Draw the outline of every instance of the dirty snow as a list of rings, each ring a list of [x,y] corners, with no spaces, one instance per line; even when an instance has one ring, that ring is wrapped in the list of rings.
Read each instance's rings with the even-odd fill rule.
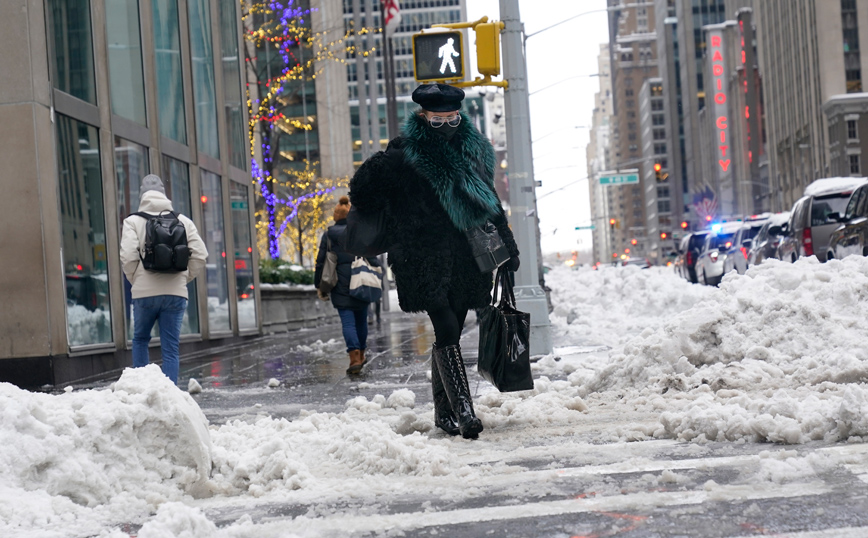
[[[559,453],[583,465],[614,460],[627,467],[639,464],[632,451],[636,440],[693,441],[684,450],[706,441],[804,443],[811,441],[864,441],[868,436],[868,350],[868,259],[855,257],[820,264],[809,258],[792,265],[773,261],[750,269],[745,276],[726,276],[719,289],[688,284],[666,269],[610,268],[574,271],[559,267],[547,275],[555,308],[551,318],[555,353],[534,364],[536,387],[531,391],[504,394],[482,386],[475,404],[486,429],[478,442],[446,437],[434,429],[431,405],[418,406],[414,391],[401,389],[367,398],[350,396],[342,413],[304,412],[294,420],[262,416],[210,426],[192,396],[172,385],[155,365],[127,371],[109,388],[51,395],[31,393],[0,383],[0,536],[87,536],[124,537],[123,524],[140,525],[139,538],[171,537],[320,536],[325,532],[319,517],[334,510],[334,499],[360,503],[380,492],[399,494],[474,484],[461,490],[466,497],[485,496],[487,487],[520,470],[497,462],[501,454]],[[810,477],[810,472],[838,464],[832,456],[814,456],[811,461],[783,452],[753,458],[756,479],[779,484]],[[219,527],[205,515],[210,510],[269,500],[314,506],[322,498],[323,506],[298,517],[255,524],[247,515]],[[602,444],[580,453],[539,442],[565,432]],[[675,470],[647,480],[676,483],[684,479]],[[338,343],[319,341],[307,350],[314,355]],[[711,482],[705,485],[709,495],[726,495],[727,489]],[[387,517],[396,530],[411,523],[394,514]]]

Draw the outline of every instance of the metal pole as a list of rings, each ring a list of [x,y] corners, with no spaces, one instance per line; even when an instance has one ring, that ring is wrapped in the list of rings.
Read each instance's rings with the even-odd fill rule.
[[[367,76],[369,83],[370,106],[368,115],[370,124],[369,129],[372,146],[370,150],[372,154],[382,149],[380,142],[381,138],[380,128],[379,97],[379,79],[377,55],[377,41],[374,32],[374,14],[378,0],[365,0],[365,25],[369,30],[366,41],[370,45],[365,48],[373,51],[366,62],[367,68]]]
[[[543,355],[552,353],[551,329],[546,295],[539,283],[538,228],[532,155],[526,64],[523,52],[523,31],[520,19],[518,0],[500,0],[500,16],[505,25],[502,42],[504,79],[509,81],[509,86],[505,93],[505,109],[508,156],[509,196],[511,211],[510,222],[521,254],[522,264],[516,275],[515,295],[518,309],[531,314],[531,332],[530,351],[532,355]]]
[[[357,91],[359,126],[359,135],[361,143],[361,156],[363,161],[371,156],[369,137],[370,131],[370,125],[368,117],[368,110],[366,80],[366,63],[367,59],[363,54],[365,47],[365,43],[360,33],[363,27],[362,22],[362,17],[361,4],[360,0],[353,0],[353,9],[355,60],[357,87]]]

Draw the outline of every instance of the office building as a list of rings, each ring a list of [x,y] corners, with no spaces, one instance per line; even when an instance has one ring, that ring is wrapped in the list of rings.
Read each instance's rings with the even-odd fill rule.
[[[589,196],[592,219],[587,225],[593,225],[592,233],[593,243],[593,261],[601,263],[612,261],[612,250],[610,243],[608,187],[599,184],[599,174],[612,168],[610,150],[610,122],[612,110],[610,55],[608,44],[601,44],[598,58],[599,90],[595,95],[595,106],[593,111],[589,143],[586,150],[587,174],[589,186]]]
[[[639,93],[640,125],[643,162],[643,183],[647,232],[641,243],[637,243],[640,253],[644,254],[654,265],[666,265],[675,246],[673,236],[676,229],[672,217],[673,198],[678,200],[669,171],[665,103],[662,78],[650,78],[645,81]]]
[[[866,24],[859,24],[868,14],[868,0],[763,0],[755,2],[760,70],[763,80],[771,180],[773,190],[772,207],[776,210],[789,210],[808,184],[818,178],[834,175],[830,153],[844,151],[842,145],[830,149],[830,126],[823,108],[825,103],[836,96],[863,92],[863,74],[868,72],[868,58],[861,55],[860,43],[868,40]]]
[[[643,179],[646,175],[641,146],[639,92],[646,80],[657,77],[657,54],[654,10],[643,5],[625,4],[617,0],[610,0],[609,24],[613,113],[611,124],[612,166],[620,170],[638,169],[639,183],[607,186],[609,215],[616,220],[614,224],[609,226],[611,255],[642,254],[647,245],[645,241],[646,229],[645,203]],[[637,251],[632,244],[633,238],[643,243]]]
[[[7,225],[0,251],[5,266],[0,277],[0,380],[32,385],[59,384],[130,366],[131,328],[130,289],[120,268],[119,247],[123,219],[138,208],[140,180],[148,173],[160,174],[176,210],[192,217],[210,252],[205,273],[189,285],[189,303],[182,327],[182,351],[260,332],[257,257],[254,251],[253,190],[250,170],[239,3],[234,0],[142,0],[138,2],[73,0],[17,1],[0,2],[4,54],[0,58],[0,158],[2,162],[0,210]]]

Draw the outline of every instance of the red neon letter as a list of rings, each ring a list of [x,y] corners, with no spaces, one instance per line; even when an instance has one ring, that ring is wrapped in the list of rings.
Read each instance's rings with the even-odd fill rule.
[[[722,79],[717,79],[717,89],[720,91],[722,91]]]
[[[722,153],[722,157],[725,158],[726,158],[726,152],[728,148],[728,146],[724,145],[719,146],[719,147]]]
[[[711,46],[714,47],[720,47],[721,45],[721,37],[719,36],[712,36],[711,39]]]
[[[721,167],[723,172],[726,172],[731,161],[729,160],[720,160],[719,163]]]
[[[721,144],[725,144],[726,142],[726,132],[725,130],[721,130],[720,133],[720,142]]]
[[[718,104],[725,104],[727,99],[726,100],[726,95],[723,93],[717,93],[715,96],[715,102]]]
[[[714,76],[720,76],[722,75],[724,70],[722,65],[716,64],[714,65],[713,66],[713,72]]]
[[[721,54],[719,50],[717,51],[715,51],[715,53],[712,59],[713,62],[717,62],[718,61],[722,62],[723,60],[722,54]]]
[[[716,126],[720,129],[726,129],[727,127],[727,120],[726,116],[721,116],[717,119],[716,123]]]

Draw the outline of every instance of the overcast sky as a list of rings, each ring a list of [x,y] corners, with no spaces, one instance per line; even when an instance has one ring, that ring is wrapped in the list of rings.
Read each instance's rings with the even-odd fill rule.
[[[554,85],[530,96],[530,107],[535,177],[543,183],[537,191],[543,252],[590,250],[592,246],[591,233],[587,231],[576,231],[575,226],[591,224],[585,155],[595,95],[599,88],[598,78],[586,76],[596,74],[599,45],[608,42],[606,13],[601,11],[579,17],[527,39],[528,81],[530,93]],[[606,0],[520,0],[521,17],[528,35],[585,12],[606,9]],[[487,15],[491,20],[499,20],[499,0],[468,0],[468,19],[475,20]]]

